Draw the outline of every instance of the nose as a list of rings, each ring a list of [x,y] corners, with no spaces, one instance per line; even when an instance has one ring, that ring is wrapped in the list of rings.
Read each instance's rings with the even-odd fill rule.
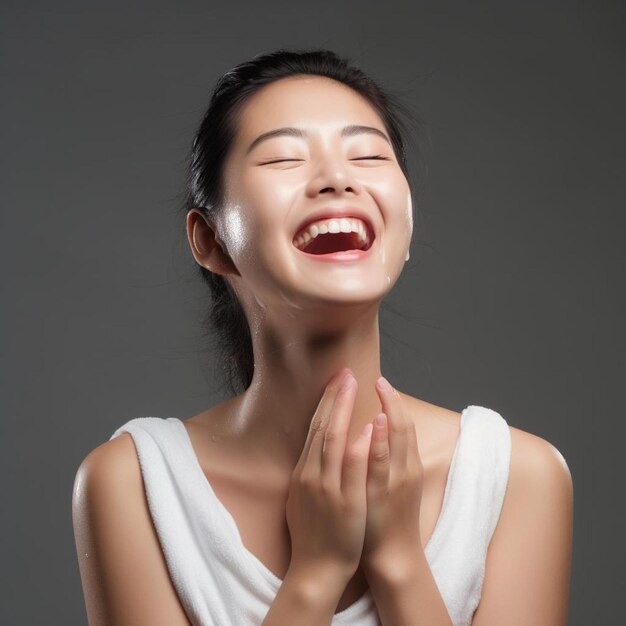
[[[362,187],[354,172],[344,157],[337,155],[335,156],[327,154],[320,158],[319,164],[307,186],[307,196],[312,197],[322,193],[327,193],[341,195],[346,192],[351,192],[357,196],[361,193]]]

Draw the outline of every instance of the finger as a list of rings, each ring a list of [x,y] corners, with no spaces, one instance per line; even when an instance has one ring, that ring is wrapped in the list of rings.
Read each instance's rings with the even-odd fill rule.
[[[371,422],[366,425],[357,438],[347,449],[343,458],[343,463],[341,483],[341,489],[343,493],[357,495],[361,490],[365,493],[365,487],[367,478],[368,464],[368,452],[370,445],[372,430]]]
[[[403,408],[401,399],[398,393],[382,375],[377,381],[376,388],[380,398],[383,410],[388,420],[388,432],[390,455],[390,480],[393,481],[395,477],[404,475],[406,471],[408,442],[407,437],[409,422],[404,416]]]
[[[326,484],[339,490],[341,486],[341,470],[345,452],[348,428],[350,423],[354,402],[358,388],[358,384],[355,378],[349,373],[342,381],[341,386],[335,398],[328,424],[324,436],[324,441],[321,456],[321,480]]]
[[[321,450],[323,442],[323,436],[332,408],[335,398],[338,392],[341,381],[346,372],[346,368],[342,368],[331,380],[326,387],[311,421],[306,440],[300,457],[294,471],[303,469],[305,465],[309,465],[310,456],[317,464],[317,468],[312,464],[314,470],[319,471],[320,467]],[[311,448],[315,441],[316,451],[311,456]]]
[[[373,431],[370,444],[369,455],[367,481],[368,495],[373,496],[386,493],[389,483],[390,453],[388,441],[388,422],[385,413],[380,413],[374,421]]]

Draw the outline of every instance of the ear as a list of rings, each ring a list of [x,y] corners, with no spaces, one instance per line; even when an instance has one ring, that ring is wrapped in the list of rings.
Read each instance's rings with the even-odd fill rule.
[[[231,274],[240,275],[236,267],[227,253],[224,245],[217,235],[215,229],[209,222],[208,217],[199,209],[193,208],[187,213],[186,226],[187,237],[194,257],[197,263],[214,273],[222,275]]]

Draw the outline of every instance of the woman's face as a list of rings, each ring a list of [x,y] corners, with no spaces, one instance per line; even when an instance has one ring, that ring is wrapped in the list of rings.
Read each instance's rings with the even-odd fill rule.
[[[264,310],[282,307],[304,309],[380,301],[396,281],[403,267],[412,234],[413,223],[410,189],[389,142],[383,122],[369,103],[357,93],[341,83],[320,76],[298,76],[279,80],[265,87],[249,99],[242,109],[237,133],[223,170],[225,204],[217,228],[217,233],[240,276],[229,275],[240,296],[251,295]],[[338,212],[361,217],[374,236],[368,254],[355,260],[343,260],[320,254],[308,254],[294,243],[294,238],[312,219],[332,216]],[[361,247],[363,243],[358,234],[336,235],[322,233],[327,220],[313,222],[318,228],[317,250]],[[262,134],[286,127],[298,129],[300,134],[278,134],[256,142]],[[379,131],[343,133],[348,126],[370,127]]]

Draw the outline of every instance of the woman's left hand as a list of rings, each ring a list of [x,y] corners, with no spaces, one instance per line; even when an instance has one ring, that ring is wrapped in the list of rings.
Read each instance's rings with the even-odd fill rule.
[[[382,426],[378,426],[375,419],[370,445],[367,481],[367,512],[365,536],[361,562],[365,572],[378,572],[401,569],[403,562],[411,563],[422,549],[419,523],[423,476],[423,468],[418,449],[417,436],[414,424],[404,413],[402,401],[398,393],[382,376],[375,385],[382,404],[384,418]]]

